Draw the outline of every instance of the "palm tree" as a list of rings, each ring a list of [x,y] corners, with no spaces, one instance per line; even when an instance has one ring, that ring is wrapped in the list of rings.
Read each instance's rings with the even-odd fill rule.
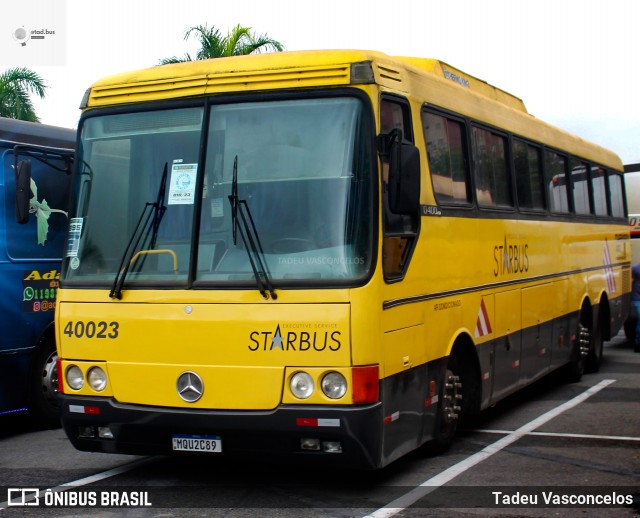
[[[45,90],[47,86],[44,80],[35,72],[25,67],[20,68],[9,68],[0,74],[0,116],[3,117],[28,121],[33,122],[41,122],[37,116],[32,102],[30,98],[30,93],[36,93],[41,99],[45,97]]]
[[[216,27],[209,27],[205,24],[189,28],[185,32],[184,39],[187,40],[195,32],[200,43],[200,47],[194,60],[187,52],[182,58],[174,57],[162,59],[159,64],[167,64],[224,57],[234,56],[273,51],[279,52],[285,49],[280,42],[270,38],[265,34],[257,36],[251,32],[251,28],[237,25],[224,37]]]

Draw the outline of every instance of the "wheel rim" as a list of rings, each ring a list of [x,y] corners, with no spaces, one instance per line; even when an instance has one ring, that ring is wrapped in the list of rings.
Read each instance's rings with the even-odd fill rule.
[[[446,374],[443,399],[443,413],[442,417],[444,426],[449,426],[455,423],[459,418],[461,409],[460,404],[462,397],[462,385],[460,381],[460,377],[454,374],[454,372],[447,368]]]
[[[591,333],[589,328],[580,323],[579,326],[579,334],[578,338],[579,342],[579,354],[578,363],[581,364],[585,362],[588,355],[590,351],[591,341]]]

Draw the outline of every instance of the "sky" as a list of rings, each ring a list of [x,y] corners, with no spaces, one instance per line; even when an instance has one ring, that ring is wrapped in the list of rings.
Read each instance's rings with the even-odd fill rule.
[[[161,58],[195,53],[198,47],[196,39],[184,40],[184,32],[191,26],[209,24],[225,33],[238,23],[281,42],[287,50],[366,49],[398,55],[436,58],[521,98],[532,115],[616,152],[624,163],[640,162],[640,2],[633,0],[333,0],[240,0],[229,2],[210,0],[24,0],[3,3],[3,15],[0,19],[0,71],[13,66],[27,66],[42,76],[49,86],[45,100],[34,98],[34,105],[42,123],[72,128],[77,126],[83,94],[92,83],[105,76],[157,65]],[[21,27],[32,36],[27,40]]]

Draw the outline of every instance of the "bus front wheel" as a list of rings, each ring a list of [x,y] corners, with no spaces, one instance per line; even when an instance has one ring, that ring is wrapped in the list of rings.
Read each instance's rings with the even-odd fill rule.
[[[434,455],[446,452],[450,447],[454,439],[462,410],[462,382],[459,362],[455,354],[452,353],[449,357],[445,373],[443,385],[441,392],[441,399],[438,405],[438,410],[435,434],[433,439],[424,445],[426,454]]]
[[[30,383],[30,394],[29,415],[32,422],[36,427],[43,429],[54,428],[60,426],[57,401],[58,389],[58,376],[56,364],[57,356],[54,340],[45,340],[35,354]]]

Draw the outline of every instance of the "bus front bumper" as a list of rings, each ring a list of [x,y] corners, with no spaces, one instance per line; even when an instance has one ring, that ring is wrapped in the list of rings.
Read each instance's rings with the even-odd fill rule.
[[[102,398],[61,395],[59,406],[64,429],[74,447],[83,451],[142,455],[176,453],[174,438],[217,438],[219,451],[203,454],[220,457],[283,458],[305,462],[364,468],[377,468],[381,466],[383,416],[381,403],[351,407],[338,406],[326,407],[321,406],[283,405],[269,411],[219,411],[169,408],[122,404],[110,398]]]

